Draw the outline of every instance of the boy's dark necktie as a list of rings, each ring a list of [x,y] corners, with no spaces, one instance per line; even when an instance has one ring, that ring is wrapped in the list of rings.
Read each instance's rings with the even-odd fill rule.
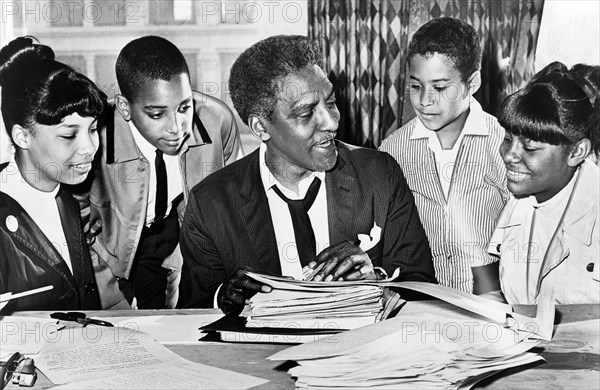
[[[155,164],[156,172],[156,187],[155,210],[155,221],[161,219],[165,215],[167,208],[168,191],[166,166],[163,157],[163,152],[157,149],[156,152]]]
[[[314,232],[308,215],[308,211],[314,202],[319,190],[321,182],[320,178],[315,178],[311,184],[304,199],[296,200],[288,199],[280,190],[276,185],[272,187],[279,197],[287,203],[291,216],[296,244],[300,261],[302,267],[306,266],[315,256],[316,252],[316,244]]]

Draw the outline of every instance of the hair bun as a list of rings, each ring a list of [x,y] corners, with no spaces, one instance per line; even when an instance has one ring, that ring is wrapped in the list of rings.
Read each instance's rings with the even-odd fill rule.
[[[531,82],[535,82],[541,79],[545,78],[549,75],[554,75],[562,77],[569,74],[568,68],[562,63],[558,61],[554,61],[545,67],[532,77]]]
[[[11,75],[15,69],[23,70],[39,64],[40,61],[54,60],[54,52],[50,47],[36,43],[36,39],[30,36],[19,37],[13,40],[0,50],[0,85],[2,85],[11,78]]]

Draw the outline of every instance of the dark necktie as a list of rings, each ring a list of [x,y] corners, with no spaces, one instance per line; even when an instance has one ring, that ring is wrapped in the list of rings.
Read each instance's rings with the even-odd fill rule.
[[[321,182],[320,178],[315,178],[311,184],[304,199],[296,200],[288,199],[280,190],[277,186],[273,186],[274,191],[278,194],[279,197],[287,203],[291,216],[295,238],[301,265],[303,267],[307,265],[315,256],[316,252],[316,245],[314,232],[308,215],[308,211],[314,202],[319,190]]]
[[[167,180],[167,175],[165,163],[163,159],[163,152],[157,149],[156,152],[155,164],[156,172],[156,187],[155,210],[155,221],[161,218],[165,215],[167,208],[168,191]]]

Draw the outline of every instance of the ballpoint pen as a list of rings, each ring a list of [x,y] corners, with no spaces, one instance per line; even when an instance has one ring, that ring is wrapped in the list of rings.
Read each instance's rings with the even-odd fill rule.
[[[50,313],[50,317],[61,321],[69,321],[76,322],[83,325],[84,327],[88,325],[94,325],[110,327],[115,326],[111,323],[106,321],[86,317],[86,314],[81,312],[56,312],[51,314]]]
[[[5,293],[0,295],[0,302],[3,302],[11,300],[16,299],[30,295],[39,293],[53,289],[53,285],[47,285],[49,286],[45,286],[38,288],[18,293],[13,295],[12,293]]]

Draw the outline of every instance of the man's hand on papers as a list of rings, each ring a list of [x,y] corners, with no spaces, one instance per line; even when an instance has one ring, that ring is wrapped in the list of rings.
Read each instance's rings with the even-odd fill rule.
[[[368,255],[359,246],[347,241],[343,241],[324,250],[311,261],[308,266],[318,272],[314,273],[308,280],[320,281],[343,280],[376,280],[377,278],[372,262]]]
[[[246,275],[246,271],[251,271],[251,269],[244,267],[240,267],[235,271],[227,281],[225,281],[221,287],[217,300],[218,305],[225,315],[239,315],[250,298],[258,292],[266,293],[271,292],[272,288],[265,284],[259,282]]]

